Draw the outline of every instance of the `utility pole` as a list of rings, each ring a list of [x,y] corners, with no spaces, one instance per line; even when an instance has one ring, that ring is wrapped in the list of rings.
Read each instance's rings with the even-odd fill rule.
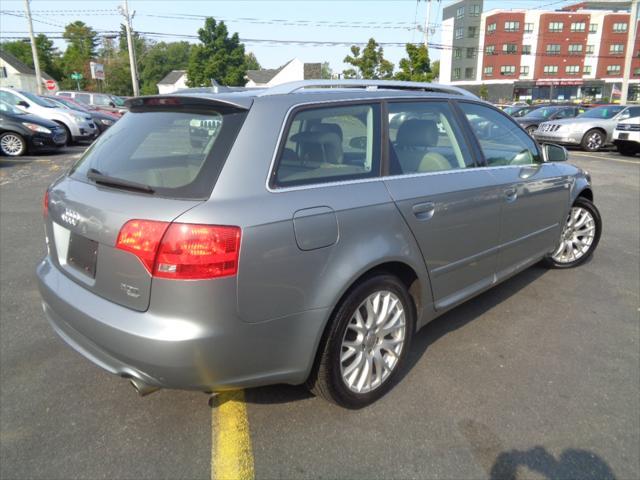
[[[43,91],[42,86],[42,79],[38,55],[33,29],[29,0],[24,0],[25,4],[26,15],[28,22],[28,24],[31,46],[36,78],[37,87],[37,91],[38,95],[42,95]]]
[[[623,77],[620,99],[620,104],[626,104],[628,96],[629,80],[631,72],[631,66],[636,35],[637,33],[638,9],[638,0],[631,0],[630,20],[629,25],[627,41],[625,53],[625,57]]]
[[[131,20],[135,14],[135,10],[132,15],[129,15],[128,4],[128,0],[123,1],[124,6],[117,7],[125,19],[125,25],[127,37],[127,41],[131,74],[134,97],[140,95],[137,74],[137,65],[134,46],[133,44]]]
[[[427,7],[426,10],[425,20],[424,31],[424,45],[427,52],[428,54],[428,39],[430,24],[431,1],[432,0],[426,0]]]

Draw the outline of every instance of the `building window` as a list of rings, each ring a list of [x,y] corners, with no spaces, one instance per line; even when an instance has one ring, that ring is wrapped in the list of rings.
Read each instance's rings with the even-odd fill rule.
[[[530,55],[531,53],[531,45],[522,45],[522,54],[525,55]]]
[[[633,75],[634,76],[640,76],[640,68],[634,68]]]
[[[560,44],[547,44],[546,49],[546,53],[550,55],[556,55],[560,54],[560,50],[561,48]]]
[[[492,23],[487,25],[487,33],[490,34],[495,33],[496,29],[496,23]]]
[[[587,45],[586,50],[586,54],[589,55],[593,55],[594,53],[594,45]]]
[[[468,29],[468,38],[475,38],[477,35],[477,27],[473,26],[469,26]]]
[[[573,22],[570,27],[570,31],[573,32],[585,32],[586,28],[586,23],[584,22]]]
[[[462,48],[455,48],[454,51],[454,58],[457,59],[461,59],[462,57]]]
[[[473,4],[475,5],[471,5],[470,16],[475,17],[480,16],[481,12],[481,5],[479,4]]]
[[[614,23],[613,26],[613,32],[616,33],[624,33],[627,31],[628,25],[628,24],[624,22],[619,22],[621,23]]]
[[[545,65],[543,69],[543,71],[545,74],[554,75],[558,73],[558,66],[556,65]]]
[[[468,59],[475,58],[476,54],[476,50],[474,47],[470,47],[466,49],[466,56]]]
[[[607,68],[607,74],[609,75],[620,74],[621,70],[621,66],[619,65],[608,65]]]
[[[533,33],[534,29],[534,23],[525,23],[524,26],[524,33]]]
[[[504,24],[504,30],[507,32],[515,32],[519,31],[520,26],[520,22],[518,21],[506,21]]]
[[[495,53],[495,45],[489,45],[487,46],[486,46],[484,51],[486,55],[494,55]]]
[[[624,45],[622,44],[611,44],[610,46],[610,50],[609,50],[611,54],[622,54],[624,51]]]
[[[464,29],[461,27],[455,29],[455,39],[462,39],[464,34]]]
[[[567,65],[565,68],[565,72],[570,75],[575,75],[579,74],[580,68],[580,66],[578,65]]]
[[[563,30],[563,22],[550,22],[549,25],[549,32],[562,32]]]
[[[597,23],[590,23],[589,29],[589,33],[597,33],[598,27]]]
[[[456,12],[456,18],[463,18],[464,16],[464,6],[462,6],[458,8]]]
[[[485,76],[493,76],[493,66],[487,66],[486,68],[485,66],[483,71]]]
[[[583,74],[586,75],[590,75],[592,71],[592,66],[590,65],[584,65],[583,68]]]
[[[503,53],[508,54],[513,54],[517,53],[517,45],[515,44],[503,44]]]
[[[460,79],[461,75],[461,68],[458,67],[453,69],[453,79],[456,80]]]
[[[568,53],[571,54],[581,54],[583,50],[583,45],[581,44],[570,44],[568,48]]]
[[[529,74],[530,68],[529,66],[524,66],[524,65],[520,67],[520,75],[525,75],[525,76]]]
[[[474,77],[474,68],[472,67],[469,67],[465,68],[465,78],[468,79],[473,79]]]
[[[501,66],[501,67],[500,71],[501,75],[511,75],[515,74],[515,66],[511,65],[507,65],[505,66]]]

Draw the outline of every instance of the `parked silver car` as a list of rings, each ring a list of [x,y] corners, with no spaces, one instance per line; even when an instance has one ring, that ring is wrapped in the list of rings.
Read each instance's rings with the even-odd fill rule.
[[[416,330],[455,306],[542,260],[552,267],[569,268],[588,260],[598,244],[602,226],[587,172],[567,163],[564,147],[537,144],[508,115],[461,89],[430,84],[357,80],[296,82],[262,90],[215,94],[199,93],[136,98],[129,101],[130,112],[102,135],[68,173],[49,186],[44,201],[47,253],[36,269],[45,313],[56,332],[74,349],[109,372],[130,379],[142,395],[162,387],[213,391],[278,383],[307,384],[313,392],[348,408],[364,407],[384,394],[396,382]]]
[[[574,118],[569,118],[541,123],[533,133],[534,138],[539,142],[548,142],[557,144],[578,146],[587,151],[596,151],[613,143],[613,132],[618,122],[634,116],[640,115],[640,106],[604,105],[588,110]]]

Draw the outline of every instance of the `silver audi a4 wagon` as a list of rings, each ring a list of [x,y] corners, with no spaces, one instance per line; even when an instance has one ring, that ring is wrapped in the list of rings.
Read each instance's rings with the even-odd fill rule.
[[[46,190],[43,208],[48,253],[36,268],[45,314],[53,328],[66,343],[103,369],[130,380],[142,395],[164,387],[212,392],[280,383],[306,384],[314,393],[348,408],[364,407],[386,393],[396,383],[416,331],[443,313],[539,261],[557,269],[577,266],[592,256],[601,235],[601,218],[593,202],[590,174],[567,163],[564,147],[538,144],[507,115],[462,89],[432,84],[356,80],[295,82],[267,89],[226,92],[193,92],[130,99],[128,113],[89,147],[77,163]]]

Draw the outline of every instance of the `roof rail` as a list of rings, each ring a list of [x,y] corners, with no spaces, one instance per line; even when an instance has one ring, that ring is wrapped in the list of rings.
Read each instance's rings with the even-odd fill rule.
[[[306,80],[290,82],[278,85],[267,89],[257,96],[264,96],[284,94],[289,94],[307,88],[337,88],[341,87],[348,88],[364,88],[368,90],[386,89],[389,90],[410,90],[451,94],[455,94],[473,98],[478,98],[472,93],[459,87],[425,82],[411,82],[388,80]]]

